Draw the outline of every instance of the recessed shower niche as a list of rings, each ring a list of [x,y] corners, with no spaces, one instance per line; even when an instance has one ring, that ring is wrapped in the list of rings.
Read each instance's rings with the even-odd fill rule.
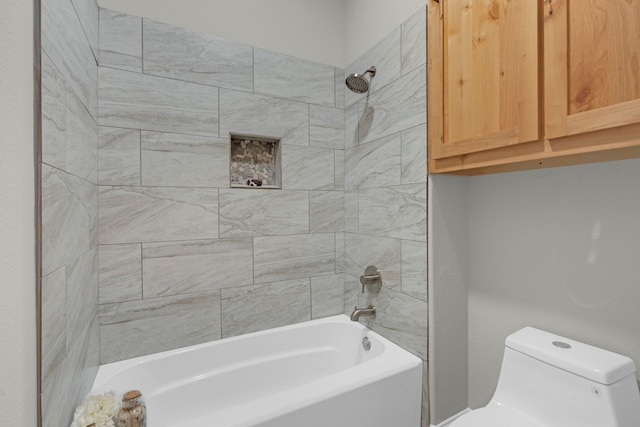
[[[279,138],[252,135],[230,134],[230,188],[256,188],[277,189],[281,188],[281,146]]]

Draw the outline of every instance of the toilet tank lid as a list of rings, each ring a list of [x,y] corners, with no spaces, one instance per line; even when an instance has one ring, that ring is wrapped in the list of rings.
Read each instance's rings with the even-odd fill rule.
[[[636,368],[632,360],[628,357],[531,327],[526,327],[506,337],[505,346],[547,363],[604,385],[612,384],[634,373]]]

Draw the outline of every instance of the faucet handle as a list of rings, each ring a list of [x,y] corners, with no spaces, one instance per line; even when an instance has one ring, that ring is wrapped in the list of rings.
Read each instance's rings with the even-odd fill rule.
[[[360,282],[362,286],[362,293],[366,292],[365,291],[365,284],[370,292],[375,293],[379,292],[382,286],[382,279],[381,274],[377,267],[373,266],[368,266],[365,270],[364,275],[360,275]]]

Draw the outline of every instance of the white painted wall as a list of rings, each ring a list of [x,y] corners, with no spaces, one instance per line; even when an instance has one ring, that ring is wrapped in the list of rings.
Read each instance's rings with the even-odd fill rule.
[[[36,296],[34,211],[33,98],[33,2],[21,0],[0,0],[0,59],[0,131],[0,183],[0,270],[1,274],[0,285],[0,404],[1,424],[9,426],[37,426],[36,349]]]
[[[485,405],[492,395],[498,377],[506,335],[526,325],[530,325],[630,356],[640,368],[640,188],[640,159],[469,178],[468,213],[469,352],[469,399],[471,408]]]
[[[348,65],[383,38],[426,4],[428,0],[345,0],[346,29],[345,34],[345,64]]]
[[[201,32],[207,33],[297,57],[344,68],[385,36],[423,6],[427,0],[219,0],[215,1],[209,0],[98,0],[99,6],[138,16],[146,17]]]
[[[428,203],[429,219],[428,238],[429,328],[429,379],[431,424],[437,424],[466,409],[468,405],[468,372],[467,331],[468,327],[467,308],[467,195],[468,177],[440,175],[430,175],[429,180]]]
[[[345,23],[344,8],[344,0],[180,0],[98,0],[99,6],[168,23],[200,32],[214,35],[282,53],[330,65],[342,67],[344,60],[343,44]]]

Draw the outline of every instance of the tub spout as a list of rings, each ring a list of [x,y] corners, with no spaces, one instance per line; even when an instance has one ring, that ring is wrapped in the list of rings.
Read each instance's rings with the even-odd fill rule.
[[[361,315],[362,316],[375,317],[376,315],[376,309],[371,305],[370,305],[366,308],[360,308],[354,307],[354,311],[352,312],[351,317],[350,316],[351,321],[358,321]]]

